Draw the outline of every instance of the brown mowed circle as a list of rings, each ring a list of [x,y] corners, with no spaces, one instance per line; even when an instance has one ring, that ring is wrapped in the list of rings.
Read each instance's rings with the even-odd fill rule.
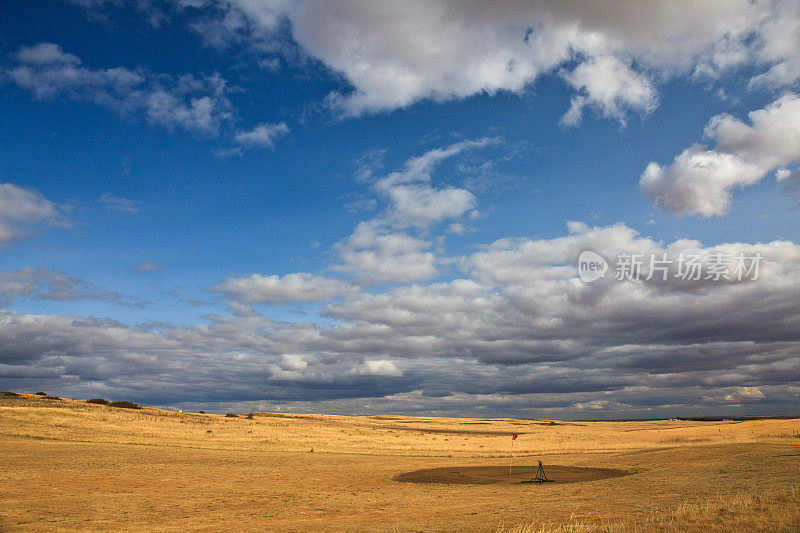
[[[536,476],[538,470],[538,466],[514,466],[509,474],[509,466],[487,466],[445,467],[417,470],[396,475],[393,479],[400,482],[421,483],[466,484],[515,484],[533,480]],[[544,470],[548,480],[554,483],[569,483],[600,480],[629,475],[633,472],[616,469],[579,467],[555,465],[544,465]]]

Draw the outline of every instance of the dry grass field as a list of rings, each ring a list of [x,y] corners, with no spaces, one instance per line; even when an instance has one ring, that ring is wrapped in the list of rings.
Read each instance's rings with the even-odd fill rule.
[[[0,531],[125,530],[161,531],[366,530],[477,530],[514,532],[667,531],[800,531],[800,420],[775,420],[704,422],[561,422],[509,419],[466,419],[381,416],[357,417],[255,413],[252,418],[172,412],[149,408],[133,410],[30,395],[0,397]],[[508,466],[512,432],[520,435],[514,444],[514,465],[532,467],[540,460],[546,465],[624,470],[628,475],[571,483],[529,484],[516,483],[462,484],[400,482],[393,477],[410,471],[443,467]]]

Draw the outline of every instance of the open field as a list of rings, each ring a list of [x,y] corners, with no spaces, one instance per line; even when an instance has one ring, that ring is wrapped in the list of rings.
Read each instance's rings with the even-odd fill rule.
[[[388,530],[627,531],[693,530],[800,531],[800,420],[765,420],[738,422],[558,422],[506,419],[473,419],[255,414],[252,419],[164,411],[150,408],[133,410],[25,395],[0,398],[0,531],[102,530]],[[623,470],[629,475],[571,483],[527,484],[516,483],[460,484],[399,482],[394,477],[411,471],[444,467],[509,467],[510,433],[520,435],[514,444],[514,466],[534,467],[538,464]]]

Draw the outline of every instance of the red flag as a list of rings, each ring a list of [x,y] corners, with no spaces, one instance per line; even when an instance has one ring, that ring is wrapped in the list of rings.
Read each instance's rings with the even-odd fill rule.
[[[516,434],[512,434],[512,440],[513,440],[517,439],[518,435]]]

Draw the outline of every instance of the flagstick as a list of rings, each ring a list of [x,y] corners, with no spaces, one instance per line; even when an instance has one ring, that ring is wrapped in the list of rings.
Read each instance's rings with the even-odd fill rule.
[[[511,454],[509,466],[509,472],[510,476],[512,474],[513,454],[513,444],[514,440],[512,437],[511,444]]]

